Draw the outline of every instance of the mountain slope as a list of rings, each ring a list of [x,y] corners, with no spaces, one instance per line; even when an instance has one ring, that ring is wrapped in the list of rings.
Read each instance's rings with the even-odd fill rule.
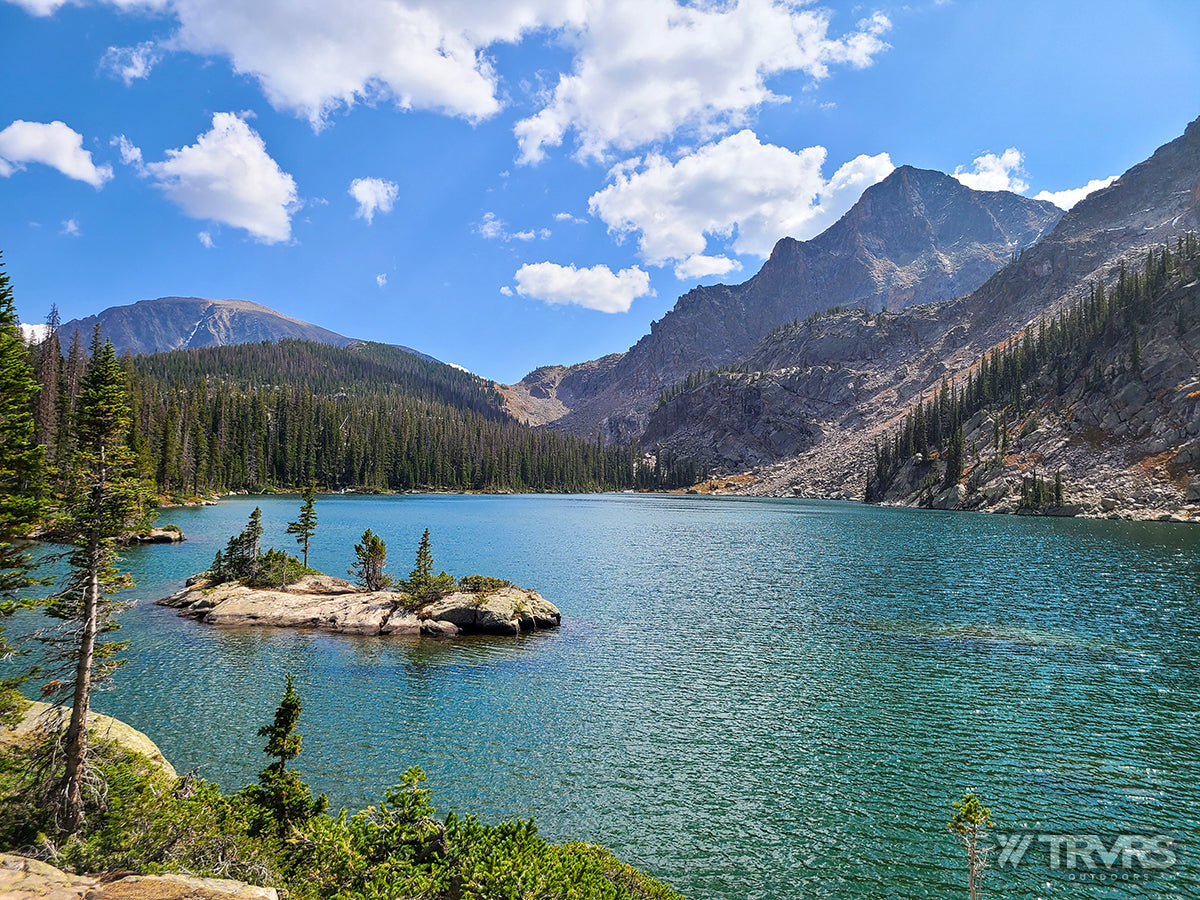
[[[95,315],[69,321],[61,326],[60,340],[65,351],[77,330],[85,347],[97,322],[105,338],[112,341],[119,354],[129,350],[136,355],[184,349],[276,341],[291,338],[342,347],[355,343],[355,339],[282,314],[268,307],[246,300],[219,300],[191,297],[161,297],[124,306],[110,307]],[[432,359],[405,346],[399,348],[427,359]]]
[[[79,331],[86,344],[96,323],[119,352],[132,351],[135,355],[198,347],[218,346],[292,338],[342,346],[352,343],[353,339],[283,315],[267,307],[246,300],[214,300],[191,297],[161,297],[124,306],[110,307],[95,315],[69,321],[61,327],[61,343],[68,346],[75,331]]]
[[[812,241],[780,240],[759,272],[743,285],[699,287],[691,291],[628,352],[604,368],[603,378],[571,366],[548,387],[542,369],[507,390],[513,407],[575,433],[592,434],[599,426],[607,440],[625,440],[638,435],[661,389],[673,385],[699,369],[739,362],[772,328],[839,305],[875,311],[946,300],[974,290],[1021,249],[1033,243],[1057,221],[1062,212],[1050,204],[1008,193],[973,191],[943,173],[904,166],[870,188],[840,220]],[[549,394],[539,406],[535,386]]]
[[[1178,138],[1067,213],[1050,234],[1012,261],[971,295],[944,303],[873,316],[857,311],[824,316],[770,334],[747,359],[747,372],[714,377],[663,404],[651,417],[643,440],[730,470],[763,465],[752,492],[861,497],[877,441],[893,430],[922,396],[929,397],[945,378],[960,386],[982,357],[1040,332],[1040,321],[1090,298],[1093,285],[1103,284],[1110,295],[1125,275],[1145,270],[1148,251],[1167,245],[1175,252],[1181,239],[1200,227],[1200,123],[1198,119]],[[1145,372],[1130,376],[1118,357],[1132,354],[1129,333],[1123,350],[1107,349],[1099,360],[1105,384],[1115,385],[1113,397],[1095,393],[1100,380],[1094,375],[1067,377],[1053,402],[1067,411],[1021,409],[1014,430],[1032,429],[1025,436],[1030,455],[1008,461],[1010,482],[1022,468],[1053,461],[1092,503],[1105,484],[1137,483],[1146,491],[1151,470],[1161,479],[1181,478],[1178,466],[1200,457],[1188,392],[1176,405],[1174,388],[1191,380],[1175,374],[1195,371],[1200,362],[1195,353],[1194,284],[1173,286],[1169,307],[1138,321]],[[1145,464],[1154,455],[1184,461],[1165,468]],[[994,423],[989,419],[973,424],[974,440]],[[1154,485],[1181,500],[1181,485]],[[1155,408],[1148,430],[1141,428],[1144,409]],[[1088,423],[1087,439],[1068,422]]]

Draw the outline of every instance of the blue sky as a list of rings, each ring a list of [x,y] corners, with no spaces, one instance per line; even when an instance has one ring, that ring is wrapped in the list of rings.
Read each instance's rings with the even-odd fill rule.
[[[515,0],[95,0],[0,0],[0,245],[24,321],[38,322],[56,302],[64,320],[147,298],[171,295],[244,298],[352,336],[405,344],[507,383],[539,365],[576,362],[628,348],[693,285],[750,278],[779,236],[812,237],[836,220],[867,186],[901,163],[956,172],[973,187],[1051,194],[1062,206],[1144,158],[1200,114],[1200,69],[1194,0],[1091,2],[1013,0],[822,5],[764,0]]]

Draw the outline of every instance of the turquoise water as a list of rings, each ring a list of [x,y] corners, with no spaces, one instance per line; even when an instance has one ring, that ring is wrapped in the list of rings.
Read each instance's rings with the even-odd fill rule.
[[[1200,891],[1195,839],[1200,815],[1200,530],[1184,526],[947,514],[824,502],[602,495],[486,497],[321,497],[311,562],[328,572],[344,573],[359,535],[370,526],[388,541],[393,574],[406,575],[422,528],[431,529],[436,569],[503,576],[538,590],[563,610],[563,629],[510,640],[413,641],[276,630],[216,630],[151,604],[208,563],[257,502],[263,506],[267,543],[294,548],[283,528],[298,510],[297,498],[236,498],[209,509],[165,512],[191,539],[183,545],[137,548],[127,556],[141,600],[122,617],[131,660],[95,705],[145,730],[177,766],[236,789],[265,765],[256,729],[273,715],[285,671],[295,673],[305,703],[300,771],[336,805],[359,808],[376,798],[411,764],[426,769],[439,806],[488,818],[534,817],[545,837],[600,842],[695,900],[966,896],[959,851],[946,827],[952,801],[973,786],[991,807],[998,828],[1077,834],[1164,833],[1181,840],[1177,864],[1151,881],[1085,881],[1080,872],[1050,868],[1045,845],[1016,869],[988,873],[985,897],[1197,897]]]

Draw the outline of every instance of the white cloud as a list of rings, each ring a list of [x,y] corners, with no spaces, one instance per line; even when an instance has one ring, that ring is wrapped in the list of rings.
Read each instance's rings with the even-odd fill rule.
[[[1064,210],[1068,210],[1085,197],[1112,184],[1120,176],[1109,176],[1108,178],[1091,180],[1083,187],[1054,192],[1044,190],[1038,193],[1034,199],[1050,202]]]
[[[484,214],[480,221],[475,227],[476,232],[486,240],[497,240],[508,242],[515,240],[525,242],[531,241],[540,236],[543,239],[547,239],[550,235],[549,229],[543,229],[536,231],[529,229],[516,232],[509,232],[506,223],[494,213],[489,211]]]
[[[81,231],[77,220],[73,218],[62,221],[61,234],[64,235],[77,237],[81,235]]]
[[[197,236],[199,241],[206,249],[211,249],[215,246],[210,232],[206,231],[200,231]]]
[[[342,0],[335,2],[277,0],[157,0],[177,17],[179,27],[172,45],[199,54],[228,57],[235,71],[255,77],[273,106],[303,115],[318,129],[333,111],[351,107],[358,101],[391,100],[403,109],[427,109],[479,122],[501,109],[496,74],[484,49],[497,42],[516,42],[528,31],[581,22],[587,0],[525,0],[519,3],[497,3],[484,0]]]
[[[497,217],[494,213],[489,211],[485,213],[476,228],[477,232],[486,240],[506,239],[506,233],[504,222]]]
[[[161,52],[155,43],[147,41],[132,47],[120,47],[110,46],[101,61],[101,66],[117,77],[121,78],[128,87],[133,81],[146,78],[150,75],[152,69],[161,59]]]
[[[243,229],[265,244],[290,240],[291,234],[291,216],[299,206],[295,183],[291,175],[283,171],[267,152],[262,138],[238,114],[215,113],[211,130],[199,136],[195,144],[178,149],[167,150],[165,161],[145,164],[144,171],[164,194],[190,217],[211,220]]]
[[[615,274],[607,266],[599,265],[588,268],[577,268],[573,265],[565,266],[549,262],[523,265],[515,275],[517,293],[522,296],[540,300],[553,305],[570,304],[609,313],[626,312],[636,298],[655,294],[651,288],[648,273],[636,267],[621,270]]]
[[[348,194],[357,201],[358,207],[355,216],[371,224],[376,212],[387,214],[391,212],[398,195],[398,184],[379,178],[356,178],[351,182]]]
[[[112,146],[117,146],[123,163],[132,166],[141,174],[143,170],[143,158],[141,149],[135,145],[124,135],[119,135],[110,142]]]
[[[41,163],[56,169],[67,177],[85,182],[98,189],[114,176],[110,165],[96,166],[93,162],[91,152],[82,149],[83,137],[62,122],[41,123],[17,120],[0,132],[0,175],[7,176],[24,168],[25,163]]]
[[[830,65],[868,66],[887,46],[881,37],[891,26],[887,18],[879,14],[859,22],[855,31],[838,38],[829,35],[830,14],[823,10],[775,0],[742,0],[738,2],[681,4],[675,0],[614,0],[591,6],[586,28],[578,34],[578,49],[572,72],[561,77],[543,109],[515,125],[522,163],[536,163],[574,131],[579,157],[603,159],[610,148],[629,150],[688,130],[706,138],[745,122],[750,111],[766,103],[784,100],[766,87],[768,78],[786,72],[801,72],[818,81],[828,75]]]
[[[502,286],[500,289],[500,293],[505,296],[512,297],[514,292],[511,287],[507,286]]]
[[[382,273],[377,275],[375,279],[378,287],[383,288],[387,283],[388,279],[386,273]]]
[[[57,9],[66,4],[67,0],[10,0],[30,14],[36,16],[51,16]]]
[[[682,281],[714,275],[722,275],[741,269],[741,263],[724,256],[709,256],[701,254],[695,254],[675,265],[674,272],[676,278]]]
[[[1023,154],[1015,148],[1009,148],[1000,155],[985,153],[974,160],[972,170],[968,171],[961,166],[956,168],[953,177],[969,188],[981,191],[1010,191],[1016,193],[1022,193],[1028,190],[1029,184],[1024,180],[1027,176],[1023,168]]]
[[[760,142],[754,133],[746,130],[705,146],[674,162],[656,154],[613,169],[613,182],[590,198],[589,207],[617,236],[637,234],[641,258],[653,265],[676,264],[677,277],[688,278],[732,272],[738,265],[723,255],[707,254],[711,238],[738,253],[767,257],[775,243],[784,236],[805,239],[815,236],[837,220],[859,197],[865,188],[885,178],[894,169],[887,154],[857,157],[841,166],[827,182],[821,173],[827,151],[819,145],[798,151]]]
[[[560,212],[555,214],[554,218],[557,221],[574,224],[585,224],[587,220],[575,216],[567,212]]]

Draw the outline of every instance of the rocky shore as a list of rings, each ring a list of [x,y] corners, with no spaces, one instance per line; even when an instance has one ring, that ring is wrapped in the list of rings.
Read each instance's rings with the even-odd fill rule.
[[[185,588],[156,602],[180,610],[180,615],[213,625],[235,627],[251,626],[309,628],[345,634],[453,637],[462,634],[513,635],[560,626],[560,611],[534,591],[512,586],[481,592],[454,591],[426,604],[414,605],[407,594],[390,591],[366,591],[342,579],[324,575],[311,575],[280,589],[251,588],[236,582],[215,583],[199,575],[190,580]]]
[[[96,875],[76,875],[68,873],[42,861],[12,854],[0,853],[0,896],[9,900],[277,900],[279,894],[274,888],[258,887],[237,881],[172,874],[139,876],[120,871]]]

